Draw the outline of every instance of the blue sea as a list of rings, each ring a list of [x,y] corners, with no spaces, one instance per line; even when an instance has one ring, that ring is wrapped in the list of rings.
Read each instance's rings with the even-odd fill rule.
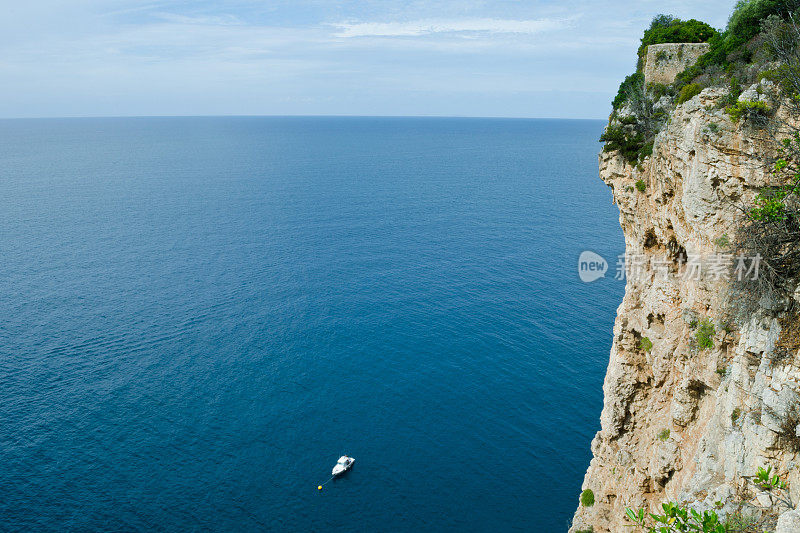
[[[599,416],[615,311],[625,288],[612,274],[623,240],[609,189],[598,179],[597,156],[603,121],[413,118],[233,117],[4,120],[0,130],[0,531],[565,531],[575,508]],[[576,261],[583,250],[595,251],[608,259],[611,274],[590,284],[579,281]],[[317,491],[342,453],[356,457],[354,469]]]

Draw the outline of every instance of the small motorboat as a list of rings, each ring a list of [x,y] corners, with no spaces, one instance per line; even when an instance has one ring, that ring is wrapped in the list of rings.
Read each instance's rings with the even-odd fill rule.
[[[344,455],[339,458],[339,459],[335,466],[333,467],[332,471],[332,475],[335,476],[339,475],[351,468],[355,460],[354,458]]]

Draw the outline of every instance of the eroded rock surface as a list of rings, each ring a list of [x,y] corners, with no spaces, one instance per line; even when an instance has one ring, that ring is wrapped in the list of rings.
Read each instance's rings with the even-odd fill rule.
[[[715,508],[722,515],[740,511],[745,500],[748,512],[762,513],[758,494],[746,492],[747,476],[752,476],[758,467],[770,465],[788,482],[794,503],[800,500],[799,456],[779,442],[779,436],[800,399],[800,360],[797,353],[777,355],[776,347],[781,331],[780,314],[754,316],[747,322],[725,332],[727,279],[704,266],[698,277],[685,276],[688,258],[730,253],[725,243],[734,238],[741,205],[750,202],[761,187],[775,179],[762,160],[775,146],[764,132],[732,121],[716,103],[726,94],[722,89],[708,89],[675,109],[657,137],[653,153],[640,167],[629,164],[616,153],[600,154],[600,177],[611,187],[624,232],[627,258],[642,257],[639,276],[628,276],[624,298],[618,310],[604,392],[601,428],[591,443],[593,457],[581,488],[594,491],[595,505],[577,508],[572,531],[593,527],[594,532],[626,531],[625,507],[657,509],[666,500],[688,504],[699,510]],[[701,349],[697,341],[698,327],[705,319],[716,324],[712,348]],[[784,531],[797,531],[797,514],[784,513],[780,519]],[[646,336],[653,343],[649,352],[639,347]],[[641,193],[634,184],[641,179],[647,188]],[[760,95],[769,87],[753,88],[749,92]]]

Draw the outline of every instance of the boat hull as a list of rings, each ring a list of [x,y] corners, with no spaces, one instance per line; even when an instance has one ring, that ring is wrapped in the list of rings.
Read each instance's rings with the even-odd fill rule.
[[[352,466],[354,463],[354,459],[347,464],[346,465],[338,464],[333,468],[332,473],[333,476],[337,476],[342,474],[349,470]]]

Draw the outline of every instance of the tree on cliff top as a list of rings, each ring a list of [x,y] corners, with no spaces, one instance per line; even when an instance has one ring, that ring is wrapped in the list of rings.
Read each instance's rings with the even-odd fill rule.
[[[800,8],[800,0],[739,0],[729,19],[726,33],[728,37],[735,37],[743,42],[747,41],[759,33],[761,21],[772,15],[777,15],[784,18]]]

